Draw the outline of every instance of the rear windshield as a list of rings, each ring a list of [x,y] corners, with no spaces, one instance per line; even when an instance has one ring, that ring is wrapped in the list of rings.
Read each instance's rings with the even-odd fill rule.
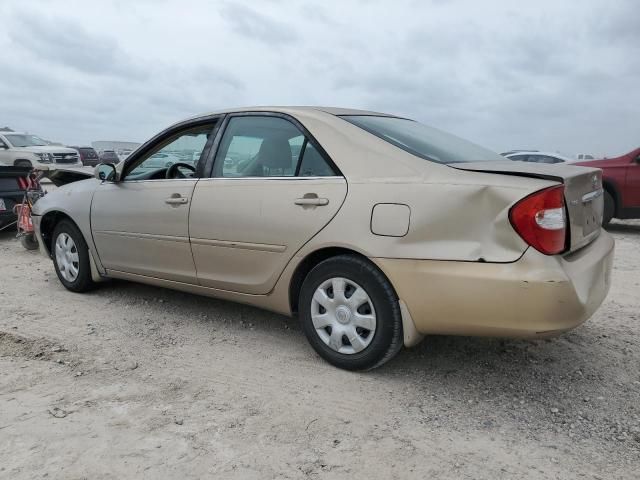
[[[393,117],[354,115],[340,117],[355,125],[409,153],[424,159],[444,164],[481,161],[504,161],[505,158],[492,151],[455,136],[412,120]]]

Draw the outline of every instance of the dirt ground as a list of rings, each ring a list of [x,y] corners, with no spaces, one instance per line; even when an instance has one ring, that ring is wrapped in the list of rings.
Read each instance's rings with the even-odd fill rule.
[[[307,478],[570,479],[640,479],[640,222],[623,222],[612,227],[617,243],[613,286],[607,301],[590,321],[558,339],[533,341],[443,337],[430,337],[417,348],[404,351],[386,366],[369,373],[345,373],[321,361],[307,344],[296,321],[245,306],[124,282],[109,282],[88,295],[68,293],[57,280],[51,262],[34,252],[25,251],[9,232],[0,235],[0,478],[25,479],[223,478],[228,479]]]

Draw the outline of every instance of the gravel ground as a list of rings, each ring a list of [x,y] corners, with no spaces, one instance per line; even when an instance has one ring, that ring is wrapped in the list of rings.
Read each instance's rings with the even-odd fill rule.
[[[126,282],[109,282],[90,294],[78,295],[63,290],[49,261],[23,249],[10,233],[0,234],[0,478],[137,479],[218,477],[228,479],[304,478],[573,479],[640,479],[640,221],[613,225],[617,248],[612,290],[606,302],[588,323],[557,339],[533,341],[443,337],[430,337],[417,348],[404,351],[387,365],[370,373],[350,373],[336,369],[321,361],[308,346],[296,321],[249,307]]]

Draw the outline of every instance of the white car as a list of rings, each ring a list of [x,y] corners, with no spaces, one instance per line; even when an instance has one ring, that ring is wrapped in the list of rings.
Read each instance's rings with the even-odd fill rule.
[[[17,132],[0,132],[0,165],[15,166],[23,166],[37,168],[45,168],[49,169],[56,166],[74,167],[83,165],[77,150],[61,146],[50,145],[44,140],[34,135]]]
[[[550,164],[571,162],[576,160],[571,159],[556,152],[546,152],[533,150],[531,151],[515,151],[502,155],[511,160],[538,163],[543,163]]]

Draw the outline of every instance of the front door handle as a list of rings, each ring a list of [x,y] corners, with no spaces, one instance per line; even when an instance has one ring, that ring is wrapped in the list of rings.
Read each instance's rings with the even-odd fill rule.
[[[316,197],[308,197],[298,198],[293,202],[297,205],[304,206],[324,206],[328,205],[329,201],[327,198],[320,198]]]
[[[165,199],[165,203],[172,205],[178,205],[187,204],[188,202],[188,198],[184,197],[183,197],[179,194],[172,194],[171,196]]]

